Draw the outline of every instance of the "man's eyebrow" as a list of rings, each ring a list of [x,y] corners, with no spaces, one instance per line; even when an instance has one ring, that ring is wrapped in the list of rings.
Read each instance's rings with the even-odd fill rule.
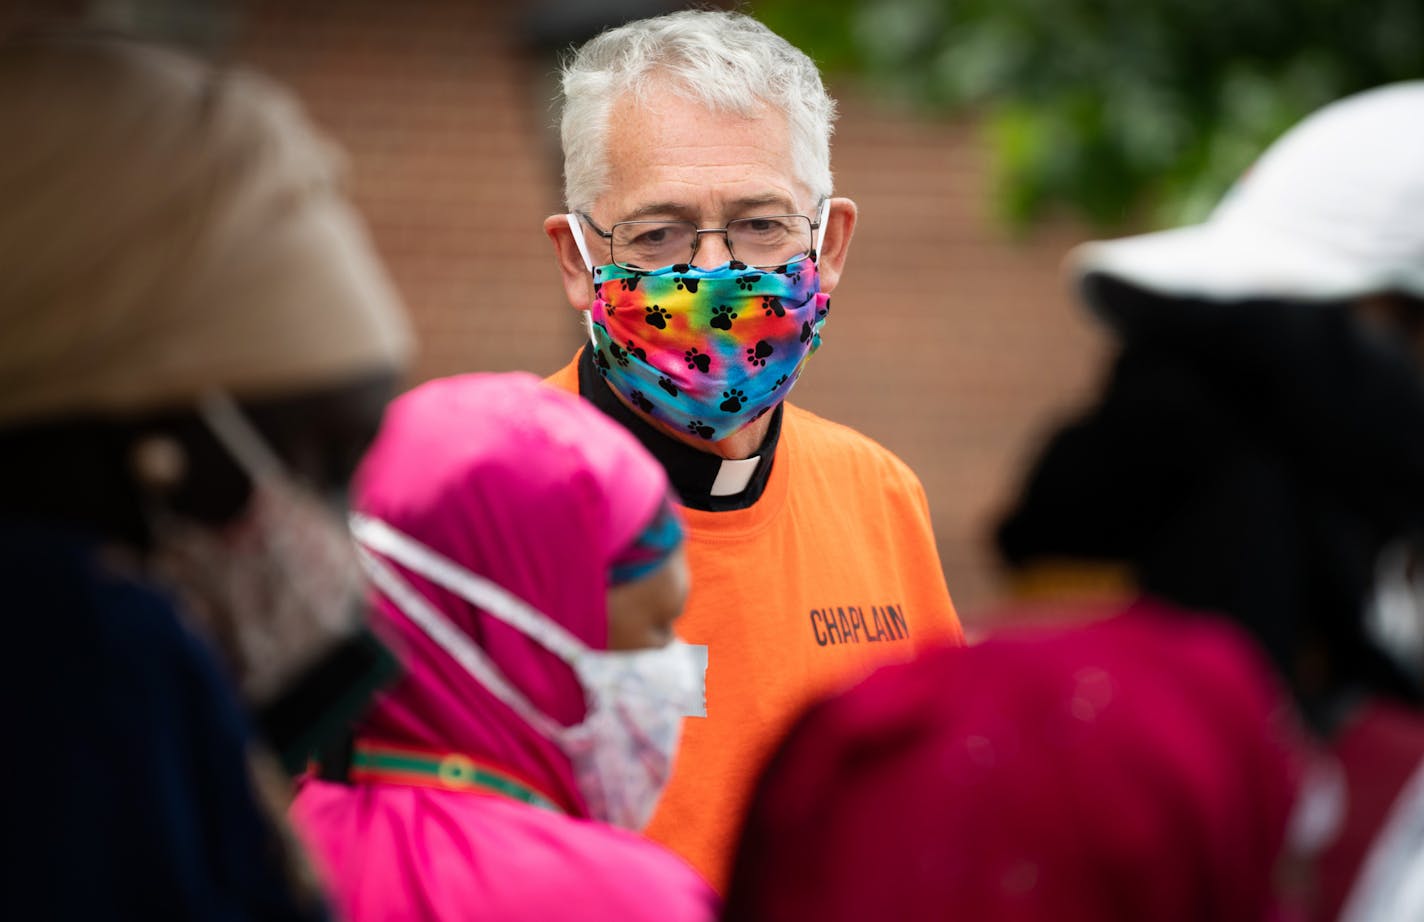
[[[682,204],[670,202],[653,202],[637,207],[619,220],[624,221],[673,216],[686,216],[692,210],[687,206]]]
[[[679,220],[689,220],[693,209],[686,204],[666,201],[648,203],[637,207],[618,220],[627,221],[674,217]],[[791,200],[781,194],[769,193],[770,194],[749,196],[730,201],[729,206],[733,212],[743,212],[755,209],[773,209],[777,214],[795,212],[795,207]]]
[[[745,210],[771,207],[777,209],[777,213],[790,213],[795,211],[794,203],[785,196],[773,193],[763,195],[751,196],[735,200],[731,204],[738,210]]]

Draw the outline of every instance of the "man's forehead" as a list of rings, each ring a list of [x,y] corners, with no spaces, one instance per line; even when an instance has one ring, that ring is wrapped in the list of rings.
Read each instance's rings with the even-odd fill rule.
[[[769,190],[765,192],[739,195],[720,196],[703,194],[681,198],[656,198],[645,201],[630,201],[621,210],[617,220],[632,220],[663,217],[698,218],[705,209],[707,199],[714,199],[718,210],[730,214],[778,214],[795,212],[799,205],[791,192]]]
[[[666,217],[706,223],[754,214],[797,212],[811,206],[802,183],[795,178],[789,126],[784,111],[760,103],[747,112],[711,108],[668,87],[652,87],[647,93],[622,97],[612,111],[606,139],[607,184],[594,209],[606,222]]]

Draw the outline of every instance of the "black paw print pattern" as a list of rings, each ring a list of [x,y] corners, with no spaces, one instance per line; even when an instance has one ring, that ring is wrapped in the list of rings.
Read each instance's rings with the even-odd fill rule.
[[[632,276],[618,280],[624,291],[632,291],[636,289],[643,276],[636,274]]]
[[[700,280],[678,276],[675,280],[675,286],[677,290],[685,290],[691,293],[697,293]]]
[[[812,326],[809,321],[805,321],[803,324],[800,336],[800,342],[804,344],[810,340],[813,332]]]
[[[773,383],[772,390],[774,391],[778,389],[788,381],[788,375],[782,375]]]
[[[746,356],[748,363],[756,366],[763,367],[767,364],[767,358],[773,354],[774,349],[769,343],[764,340],[759,340],[754,347],[746,349]]]
[[[613,358],[620,366],[625,368],[629,366],[629,359],[627,353],[622,347],[615,343],[609,343],[609,351]]]
[[[711,359],[709,355],[700,352],[695,347],[686,351],[684,357],[689,369],[694,369],[703,373],[707,373],[710,369]]]
[[[786,315],[786,310],[779,296],[761,296],[761,304],[766,316],[770,317],[774,315],[779,318],[784,318]]]
[[[658,385],[672,397],[677,397],[679,392],[675,384],[665,376],[659,376]]]
[[[737,412],[741,409],[746,396],[744,392],[739,389],[733,388],[723,392],[724,401],[720,405],[720,409],[726,412]]]
[[[714,309],[710,324],[711,327],[723,330],[732,330],[733,321],[739,316],[732,307],[725,305],[719,305]]]
[[[714,434],[715,430],[712,427],[705,425],[701,419],[696,419],[689,422],[687,428],[689,432],[696,435],[705,440],[710,440]]]
[[[671,316],[670,312],[655,304],[645,308],[645,319],[646,323],[659,329],[666,329],[667,321]]]
[[[631,339],[626,341],[625,351],[628,356],[635,356],[642,361],[646,362],[647,358],[645,350],[636,346]]]
[[[744,263],[739,260],[732,259],[729,264],[729,269],[733,271],[742,271],[748,268],[747,264]]]
[[[639,391],[635,390],[630,392],[629,397],[633,404],[645,413],[651,413],[654,408],[652,402]]]
[[[752,273],[743,275],[737,277],[736,282],[740,289],[748,292],[762,277],[762,273]]]

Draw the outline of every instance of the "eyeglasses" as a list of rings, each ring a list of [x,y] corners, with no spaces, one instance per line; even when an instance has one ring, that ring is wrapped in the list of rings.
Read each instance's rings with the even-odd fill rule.
[[[806,215],[796,214],[756,216],[731,220],[722,228],[699,228],[690,221],[631,221],[615,223],[609,231],[602,230],[585,212],[578,215],[598,235],[609,242],[611,262],[623,269],[650,269],[679,264],[692,264],[703,234],[721,234],[733,260],[758,268],[773,268],[795,263],[810,256],[814,247],[814,235],[821,225]]]

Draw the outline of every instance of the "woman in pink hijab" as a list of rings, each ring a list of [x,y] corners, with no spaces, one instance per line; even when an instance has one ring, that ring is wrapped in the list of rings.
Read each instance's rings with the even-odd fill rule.
[[[348,768],[304,783],[291,814],[342,914],[354,922],[381,919],[457,920],[704,920],[716,915],[715,896],[689,865],[632,831],[646,821],[666,780],[682,717],[701,708],[705,651],[674,640],[671,627],[688,588],[679,526],[662,469],[631,436],[582,400],[548,388],[529,375],[465,375],[424,384],[393,403],[356,479],[353,529],[378,598],[378,618],[406,673],[357,726]]]

